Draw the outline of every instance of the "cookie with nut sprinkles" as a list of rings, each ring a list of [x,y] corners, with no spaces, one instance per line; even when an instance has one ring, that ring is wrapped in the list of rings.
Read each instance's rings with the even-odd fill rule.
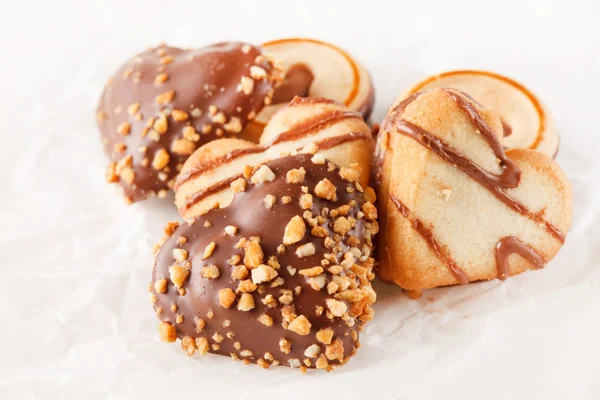
[[[157,248],[151,286],[151,298],[159,322],[159,334],[163,341],[174,342],[178,339],[186,355],[214,353],[247,363],[255,363],[264,368],[280,365],[303,369],[312,368],[331,370],[346,363],[359,348],[359,331],[373,315],[372,305],[376,297],[370,282],[373,278],[373,238],[378,231],[377,214],[371,190],[365,191],[358,181],[359,171],[351,168],[339,168],[321,155],[300,154],[280,158],[254,168],[245,168],[239,182],[240,189],[230,205],[190,219],[180,225],[171,222],[165,229],[165,236]]]
[[[260,49],[248,44],[236,42],[227,42],[196,49],[183,49],[162,45],[139,54],[122,66],[108,82],[101,97],[96,115],[106,153],[110,160],[105,179],[110,183],[119,183],[127,204],[155,196],[164,197],[186,159],[202,144],[220,137],[238,135],[265,105],[270,104],[275,84],[280,81],[279,70],[262,54]]]

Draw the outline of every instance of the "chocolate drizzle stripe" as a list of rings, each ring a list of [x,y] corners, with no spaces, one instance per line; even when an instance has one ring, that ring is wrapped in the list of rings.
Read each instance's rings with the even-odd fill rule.
[[[189,197],[186,201],[183,207],[179,209],[182,213],[187,210],[206,197],[227,189],[233,181],[243,176],[237,174],[235,177],[222,180],[215,183],[207,188],[200,191]],[[367,140],[371,137],[364,133],[351,133],[327,138],[315,142],[316,147],[320,150],[326,150],[349,142],[361,140]],[[220,157],[226,159],[225,162],[231,161],[243,155],[256,153],[266,150],[260,147],[258,148],[251,148],[235,150],[226,156]],[[194,175],[189,178],[191,178],[208,170],[217,167],[223,163],[219,163],[211,162],[206,164],[205,168],[200,171],[195,171]],[[227,157],[234,153],[236,157]],[[301,150],[301,148],[296,150]]]
[[[195,193],[187,199],[183,207],[179,208],[179,211],[183,213],[183,212],[187,210],[206,197],[207,197],[218,192],[220,192],[229,187],[231,183],[240,178],[244,178],[242,174],[239,174],[217,182],[214,184],[200,191]]]
[[[214,160],[199,163],[188,171],[179,175],[176,180],[174,188],[176,190],[189,180],[209,170],[232,161],[242,156],[249,154],[254,154],[266,151],[273,145],[293,140],[296,140],[311,133],[322,129],[340,121],[350,118],[363,118],[358,112],[352,111],[339,111],[335,110],[321,114],[295,125],[287,131],[283,132],[269,142],[261,146],[234,150],[229,153]]]
[[[413,229],[417,231],[420,235],[427,243],[431,249],[438,257],[449,269],[458,282],[463,285],[469,283],[470,281],[467,275],[455,263],[452,259],[446,247],[439,244],[435,238],[433,231],[425,226],[418,218],[411,218],[411,212],[398,198],[393,195],[390,195],[390,199],[394,204],[400,213],[410,222]]]
[[[444,90],[470,118],[483,137],[490,145],[496,156],[500,160],[503,171],[501,175],[492,174],[484,170],[469,159],[461,155],[445,142],[418,126],[398,117],[395,126],[398,132],[414,140],[431,151],[444,160],[456,166],[487,189],[497,198],[509,207],[539,225],[543,226],[548,233],[564,244],[565,235],[556,227],[544,219],[538,214],[532,213],[526,206],[509,196],[503,189],[517,187],[520,180],[521,172],[513,162],[506,156],[500,143],[494,133],[481,117],[472,105],[456,94],[444,89]]]
[[[340,121],[351,118],[360,118],[362,121],[362,115],[355,111],[344,111],[334,110],[313,117],[295,125],[290,129],[280,134],[262,147],[267,148],[276,144],[283,142],[295,140],[308,134],[322,129]]]
[[[509,272],[508,259],[511,254],[518,254],[532,264],[534,268],[539,269],[543,268],[545,264],[545,259],[528,245],[515,236],[510,236],[502,239],[496,244],[496,259],[498,275],[498,279],[505,280],[508,276]]]

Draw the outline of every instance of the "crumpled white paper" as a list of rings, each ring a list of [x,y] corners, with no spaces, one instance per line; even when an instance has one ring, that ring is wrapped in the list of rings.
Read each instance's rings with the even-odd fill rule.
[[[259,2],[112,2],[59,1],[36,4],[13,3],[4,14],[7,22],[0,25],[4,57],[0,100],[1,170],[4,186],[0,200],[2,278],[0,282],[0,399],[128,399],[133,398],[274,399],[349,398],[380,399],[599,399],[600,393],[600,180],[598,104],[600,59],[600,41],[592,2],[589,9],[567,3],[523,1],[494,4],[468,1],[468,13],[459,2],[367,4],[347,1],[330,2],[270,3],[268,16]],[[104,181],[105,160],[94,121],[94,108],[106,78],[130,55],[160,41],[193,47],[231,38],[257,42],[284,36],[314,36],[337,43],[361,59],[371,71],[378,92],[374,120],[379,122],[396,94],[425,75],[453,68],[485,68],[507,74],[529,84],[552,108],[562,135],[558,159],[574,186],[575,206],[573,225],[563,249],[545,269],[509,279],[427,291],[418,301],[408,299],[397,287],[375,282],[378,298],[375,318],[361,336],[362,348],[348,365],[332,373],[314,372],[304,374],[284,368],[261,369],[211,355],[202,359],[184,357],[178,344],[170,345],[158,341],[157,324],[147,293],[152,263],[151,246],[161,235],[164,222],[178,218],[171,199],[149,201],[126,208]]]

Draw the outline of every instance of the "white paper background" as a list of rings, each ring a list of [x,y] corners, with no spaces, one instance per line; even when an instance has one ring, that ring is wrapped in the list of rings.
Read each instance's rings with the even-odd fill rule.
[[[169,398],[183,395],[206,399],[301,399],[316,398],[415,399],[600,399],[600,125],[599,121],[600,71],[600,12],[596,1],[441,2],[311,1],[154,1],[16,1],[3,3],[0,15],[0,115],[2,195],[0,199],[0,262],[0,399],[88,399]],[[419,301],[409,300],[394,287],[376,284],[379,295],[375,319],[362,336],[363,348],[347,366],[333,373],[301,373],[282,368],[266,370],[234,363],[224,357],[186,358],[177,346],[158,342],[157,322],[146,294],[151,270],[151,244],[160,237],[163,223],[178,216],[170,201],[150,201],[126,208],[103,181],[105,165],[93,112],[105,79],[129,56],[161,41],[181,46],[199,46],[230,38],[258,42],[286,36],[308,36],[329,40],[349,50],[370,69],[378,92],[374,120],[380,120],[396,94],[425,75],[453,68],[483,68],[505,73],[526,83],[540,95],[553,111],[563,137],[558,158],[571,180],[575,194],[575,219],[565,247],[545,270],[509,279],[427,292]]]

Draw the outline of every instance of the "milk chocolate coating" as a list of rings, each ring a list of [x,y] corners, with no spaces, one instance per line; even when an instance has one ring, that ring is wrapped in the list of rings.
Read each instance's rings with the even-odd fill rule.
[[[260,48],[237,42],[227,42],[196,49],[187,50],[163,45],[145,52],[135,57],[120,68],[107,85],[99,102],[97,118],[106,154],[114,164],[132,155],[131,167],[135,176],[130,184],[131,175],[116,177],[109,181],[119,181],[128,202],[139,201],[172,187],[172,181],[185,161],[194,149],[209,141],[225,135],[237,134],[264,106],[266,98],[272,96],[274,67],[261,54]],[[163,149],[169,154],[169,161],[164,167],[157,169],[153,166],[154,155]],[[188,129],[187,142],[180,141],[176,144],[187,146],[183,151],[172,147],[175,141],[184,139],[183,129],[189,126],[195,129],[191,136]],[[162,129],[153,125],[162,115],[166,115],[168,127],[164,133],[156,132]],[[250,69],[253,65],[259,67],[267,73],[261,78],[257,78],[255,66],[253,79]],[[243,78],[253,82],[252,89],[245,92],[240,84]],[[173,97],[169,101],[169,92],[173,90]],[[172,110],[180,110],[187,114],[177,113]]]
[[[212,337],[216,332],[225,337],[216,351],[211,346],[210,352],[228,356],[233,354],[241,359],[256,363],[269,351],[281,365],[301,366],[307,358],[304,353],[309,346],[316,344],[320,347],[320,353],[325,353],[327,346],[317,340],[315,335],[321,328],[333,328],[333,341],[340,339],[343,345],[343,359],[328,360],[330,368],[345,362],[353,355],[358,347],[358,332],[374,299],[369,280],[373,277],[371,270],[373,261],[367,253],[362,262],[358,258],[352,268],[343,270],[339,275],[350,277],[353,283],[351,288],[364,288],[372,293],[372,298],[353,303],[343,302],[348,305],[349,323],[338,317],[328,318],[326,300],[335,296],[327,293],[327,285],[334,277],[324,266],[325,287],[320,290],[312,289],[307,278],[299,273],[303,269],[320,266],[325,253],[334,252],[341,263],[344,253],[352,248],[347,242],[352,234],[359,240],[353,247],[371,249],[371,226],[377,223],[364,217],[359,220],[357,214],[366,202],[364,195],[356,190],[349,194],[345,188],[356,186],[340,177],[339,169],[313,163],[310,155],[303,154],[278,159],[265,164],[277,175],[273,181],[255,185],[249,182],[245,192],[237,193],[231,205],[222,209],[217,209],[181,224],[164,243],[157,255],[151,282],[169,277],[169,267],[175,264],[173,250],[180,247],[188,252],[191,265],[190,275],[184,285],[186,295],[181,295],[170,280],[165,294],[153,291],[158,300],[154,307],[161,310],[158,314],[160,319],[175,326],[178,337],[206,337],[211,345],[216,343]],[[239,282],[231,277],[233,267],[227,263],[231,256],[237,254],[244,260],[244,250],[235,248],[241,237],[248,238],[259,236],[265,264],[270,256],[276,256],[281,266],[277,271],[284,284],[272,289],[271,282],[263,283],[264,293],[259,295],[260,288],[252,293],[256,307],[250,311],[239,311],[235,305],[227,309],[219,304],[219,289],[230,288],[235,291]],[[338,238],[338,245],[332,250],[325,247],[324,239],[312,235],[309,223],[302,241],[286,246],[285,253],[279,253],[277,248],[281,245],[287,223],[295,216],[302,216],[304,212],[299,203],[303,185],[313,197],[312,213],[316,216],[321,214],[323,208],[333,209],[337,207],[352,204],[347,215],[357,218],[356,224],[343,239]],[[301,294],[294,294],[292,303],[296,316],[304,315],[311,323],[310,333],[304,336],[282,327],[282,304],[278,303],[275,308],[268,308],[261,300],[271,293],[277,300],[282,294],[282,289],[294,291],[301,287]],[[337,201],[331,201],[318,198],[312,190],[325,177],[336,186]],[[302,183],[288,183],[286,179],[287,170],[304,167],[306,176]],[[295,253],[297,248],[306,243],[313,243],[316,250],[315,255],[299,258]],[[216,279],[206,279],[201,276],[202,267],[213,264],[219,268],[220,276]],[[333,218],[326,214],[324,225],[330,237],[334,237]],[[291,340],[291,352],[285,355],[278,346],[281,339]],[[211,241],[217,244],[210,258],[202,259],[205,248]],[[257,320],[262,313],[273,317],[273,326],[266,326]],[[275,195],[278,201],[271,209],[264,205],[265,195]],[[200,333],[196,331],[195,318],[204,318],[206,325]],[[230,236],[223,229],[229,225],[237,226],[237,233]],[[282,203],[282,196],[290,196],[292,200],[287,204]],[[249,349],[253,355],[244,357],[239,353]],[[178,239],[182,236],[188,239],[183,245],[178,245]],[[286,267],[291,266],[298,271],[293,276]],[[183,315],[183,322],[176,323],[177,314]],[[325,310],[319,317],[316,311],[319,306]],[[312,358],[310,367],[315,367],[316,358]],[[171,310],[172,304],[177,304],[177,312]],[[208,316],[209,310],[215,313],[211,320]],[[235,342],[240,342],[240,350],[234,347]],[[227,332],[233,332],[234,336],[228,339]],[[204,227],[208,220],[211,226]]]

